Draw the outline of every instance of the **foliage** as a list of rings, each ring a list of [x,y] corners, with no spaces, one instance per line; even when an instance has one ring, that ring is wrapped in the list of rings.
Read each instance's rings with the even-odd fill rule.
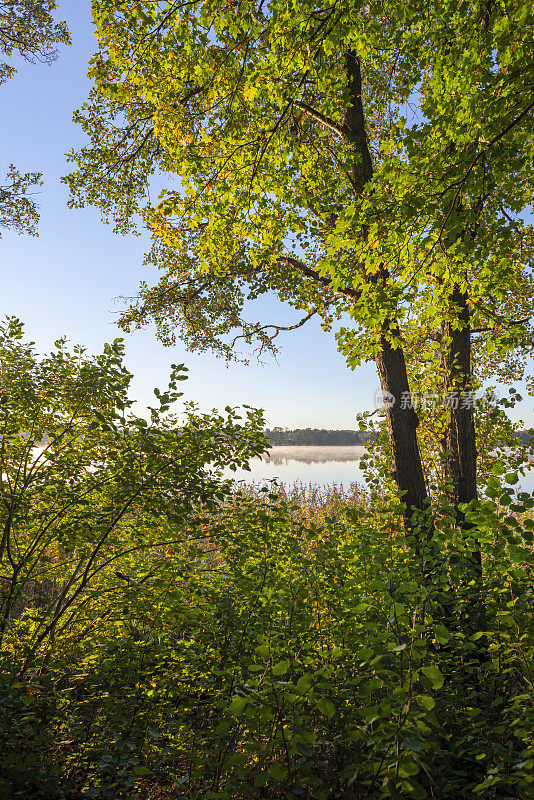
[[[484,354],[502,354],[530,341],[523,327],[531,312],[532,287],[527,266],[532,255],[532,231],[520,216],[532,201],[532,6],[525,0],[485,4],[470,1],[333,4],[194,1],[185,4],[99,0],[92,5],[100,48],[90,67],[95,89],[77,118],[91,138],[90,144],[72,157],[80,169],[67,178],[74,205],[97,204],[122,232],[136,226],[138,213],[154,235],[155,247],[148,259],[163,271],[159,285],[141,287],[140,301],[122,317],[125,329],[154,321],[164,342],[172,342],[176,333],[195,349],[210,347],[230,357],[235,340],[224,338],[233,331],[264,347],[273,346],[279,327],[243,320],[243,303],[270,290],[307,315],[319,314],[326,328],[344,310],[353,320],[337,337],[350,366],[373,356],[384,333],[394,345],[401,339],[414,365],[413,378],[424,365],[427,377],[439,369],[439,322],[458,316],[450,299],[455,288],[468,294],[472,328],[480,331],[477,348]],[[176,187],[163,190],[155,206],[148,191],[153,173],[176,174]],[[361,73],[361,92],[353,99],[351,60]]]
[[[177,381],[185,380],[184,365],[174,365],[168,391],[155,390],[157,405],[150,409],[150,421],[131,413],[127,391],[131,376],[122,364],[123,347],[119,339],[106,347],[101,355],[90,360],[80,346],[69,352],[65,340],[59,340],[51,354],[39,361],[31,343],[24,342],[22,324],[10,317],[0,328],[0,502],[2,582],[0,636],[6,654],[17,651],[22,660],[20,675],[25,674],[41,651],[52,648],[55,636],[77,637],[90,617],[92,630],[107,613],[94,613],[93,605],[105,590],[101,583],[111,571],[116,580],[128,582],[128,563],[138,553],[145,560],[147,551],[172,541],[199,504],[209,509],[229,491],[229,483],[221,480],[222,467],[246,466],[248,458],[264,450],[261,413],[248,409],[244,425],[235,409],[227,408],[225,414],[199,414],[191,404],[185,407],[181,423],[168,409],[182,394],[176,391]]]
[[[494,390],[489,390],[474,401],[473,410],[477,434],[477,475],[479,483],[479,495],[484,496],[486,484],[497,458],[505,467],[507,472],[516,472],[522,476],[530,469],[534,452],[534,441],[529,431],[517,429],[521,422],[513,422],[508,415],[508,409],[513,408],[522,398],[514,387],[510,387],[508,393],[499,399]],[[418,406],[418,415],[422,423],[419,439],[427,477],[434,495],[440,495],[445,488],[440,457],[440,440],[446,424],[446,410],[437,406],[436,399],[440,397],[434,393],[427,396],[434,399],[434,407]],[[366,451],[360,463],[368,482],[378,491],[381,487],[393,485],[389,469],[389,446],[385,421],[382,416],[374,421],[368,411],[357,416],[363,433],[367,438]],[[439,503],[435,512],[439,513]]]
[[[241,465],[265,447],[260,414],[249,409],[244,425],[233,410],[204,416],[187,406],[180,424],[170,410],[185,368],[175,367],[168,392],[159,392],[149,421],[132,414],[127,394],[129,379],[118,340],[94,358],[60,340],[51,355],[38,359],[18,320],[9,318],[1,328],[1,388],[2,642],[0,648],[0,796],[12,799],[151,798],[297,798],[323,800],[330,798],[526,798],[533,782],[530,713],[532,637],[532,496],[513,494],[517,476],[495,463],[484,501],[463,509],[473,529],[468,537],[442,512],[433,542],[413,556],[413,542],[403,533],[402,508],[392,494],[321,497],[305,490],[234,492],[220,477],[221,467]],[[469,609],[479,588],[466,581],[462,565],[475,547],[483,549],[484,626],[471,630]]]
[[[20,233],[25,232],[35,236],[39,217],[36,204],[28,190],[32,187],[42,185],[41,173],[30,173],[22,174],[11,164],[4,185],[0,185],[0,228],[16,231]]]
[[[32,748],[28,734],[38,724],[42,732],[36,744],[56,766],[55,777],[69,798],[83,788],[83,796],[98,798],[238,798],[242,797],[363,798],[460,798],[527,797],[531,784],[532,752],[528,711],[532,641],[527,629],[532,608],[527,561],[531,524],[506,519],[494,503],[472,510],[487,554],[493,553],[485,580],[487,656],[481,661],[478,647],[482,632],[462,633],[461,618],[469,599],[469,586],[455,590],[455,625],[446,628],[440,620],[440,586],[423,586],[406,549],[399,511],[388,505],[366,510],[353,509],[319,524],[296,519],[290,506],[272,494],[263,499],[240,497],[195,522],[196,547],[171,545],[150,562],[130,563],[130,582],[120,588],[113,579],[99,601],[109,609],[106,620],[90,632],[62,639],[32,674],[3,688],[10,734],[3,768],[14,784],[12,764],[31,764]],[[446,550],[452,531],[442,529],[441,545]]]
[[[0,55],[9,58],[16,56],[32,63],[39,62],[50,63],[56,59],[57,55],[56,45],[70,43],[70,35],[64,22],[56,23],[53,18],[53,13],[57,7],[55,0],[1,0],[0,5]],[[16,72],[16,66],[3,61],[0,65],[0,84],[13,77]]]
[[[57,58],[56,44],[70,44],[70,35],[64,22],[54,22],[53,13],[57,7],[55,0],[0,0],[0,59],[7,57],[8,61],[0,60],[0,85],[13,78],[17,71],[12,61],[18,58],[32,63],[39,62],[49,64]],[[0,228],[35,234],[39,216],[36,203],[29,190],[42,184],[41,173],[21,173],[10,165],[5,184],[0,186]]]
[[[532,790],[532,561],[534,497],[513,491],[525,459],[502,408],[477,408],[482,498],[456,508],[439,483],[445,436],[455,416],[422,414],[422,448],[433,485],[433,526],[418,512],[403,526],[406,509],[393,490],[390,466],[378,448],[370,459],[371,492],[321,499],[300,489],[231,493],[220,471],[241,466],[265,447],[261,413],[248,408],[244,424],[234,409],[202,415],[189,405],[180,419],[169,412],[185,368],[176,366],[148,421],[132,414],[120,341],[93,360],[61,341],[40,361],[13,318],[1,327],[1,504],[0,794],[10,798],[131,798],[359,800],[527,798]],[[162,268],[162,277],[123,318],[125,328],[156,319],[162,339],[172,343],[176,330],[191,347],[233,355],[236,334],[269,349],[281,328],[243,320],[244,302],[274,290],[280,299],[329,326],[344,313],[350,318],[337,339],[351,367],[364,358],[398,356],[392,373],[403,378],[406,352],[411,383],[420,393],[459,383],[463,392],[496,376],[518,375],[530,343],[532,231],[520,217],[532,201],[532,7],[526,0],[339,3],[169,2],[93,0],[99,50],[90,66],[95,89],[78,118],[91,138],[69,179],[74,204],[94,203],[125,232],[137,226],[138,214],[155,235],[151,260]],[[177,184],[152,204],[147,190],[154,172],[176,175]],[[418,466],[413,416],[397,433]],[[461,331],[467,331],[462,380],[454,349]]]
[[[290,512],[298,521],[323,525],[326,519],[333,519],[342,516],[347,506],[354,506],[362,510],[371,508],[371,497],[367,489],[358,483],[351,483],[348,487],[336,484],[324,485],[312,482],[306,483],[299,481],[288,483],[274,481],[270,484],[277,497],[286,504]],[[235,490],[240,496],[255,500],[264,499],[263,494],[267,484],[255,481],[240,481]]]

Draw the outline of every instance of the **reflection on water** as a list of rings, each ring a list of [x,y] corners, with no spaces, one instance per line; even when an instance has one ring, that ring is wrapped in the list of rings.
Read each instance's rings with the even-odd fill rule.
[[[235,473],[225,472],[226,476],[237,480],[261,482],[275,480],[284,483],[302,482],[349,487],[353,483],[363,484],[363,476],[359,466],[359,461],[366,451],[364,447],[358,446],[275,446],[261,458],[255,458],[250,461],[250,471],[239,470]]]
[[[361,446],[273,446],[265,456],[250,460],[250,471],[240,470],[234,473],[226,470],[225,475],[239,481],[252,482],[261,482],[275,480],[285,483],[299,482],[342,486],[347,488],[353,483],[364,484],[363,474],[360,468],[360,460],[367,450]],[[530,471],[521,480],[516,489],[530,492],[534,491],[534,471]]]
[[[285,464],[289,461],[295,461],[307,464],[318,463],[323,464],[329,462],[356,462],[363,456],[366,451],[365,447],[361,446],[275,446],[270,449],[269,453],[262,457],[263,461],[280,465]]]

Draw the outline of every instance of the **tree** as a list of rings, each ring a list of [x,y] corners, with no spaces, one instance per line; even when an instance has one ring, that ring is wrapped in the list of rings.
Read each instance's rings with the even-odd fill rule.
[[[70,44],[69,32],[64,22],[55,23],[53,13],[57,7],[55,0],[0,0],[0,86],[16,74],[17,69],[9,60],[15,57],[32,63],[39,62],[49,64],[57,58],[56,44]],[[29,190],[42,183],[40,173],[21,173],[10,164],[4,185],[0,185],[0,227],[35,234],[39,216],[36,203]]]
[[[120,340],[105,346],[103,354],[91,359],[79,345],[69,352],[65,339],[57,341],[53,352],[39,359],[31,342],[24,341],[22,323],[11,317],[0,326],[0,563],[3,571],[0,592],[0,649],[5,657],[15,645],[22,629],[28,634],[20,668],[23,674],[52,641],[56,633],[77,625],[91,605],[101,579],[128,572],[129,559],[183,539],[183,526],[190,523],[196,509],[213,509],[230,491],[229,482],[222,480],[222,468],[242,466],[265,449],[262,413],[248,408],[244,423],[235,409],[227,408],[225,414],[199,414],[192,405],[186,405],[180,421],[169,409],[181,397],[176,384],[186,378],[184,365],[174,365],[168,391],[155,390],[156,402],[148,420],[133,414],[127,392],[132,376],[122,364],[124,348]]]
[[[157,286],[142,284],[140,296],[121,320],[125,329],[155,320],[162,341],[171,342],[176,333],[195,349],[212,348],[229,357],[238,337],[268,349],[284,327],[243,320],[243,303],[271,290],[305,315],[292,328],[318,314],[327,330],[344,313],[352,319],[337,337],[350,366],[374,357],[385,396],[393,475],[406,504],[409,531],[414,511],[426,512],[427,492],[417,433],[419,418],[411,404],[410,381],[420,386],[424,366],[432,368],[432,386],[463,398],[476,388],[471,360],[471,330],[478,331],[478,350],[499,353],[530,346],[527,324],[532,312],[532,285],[528,269],[533,234],[519,216],[532,200],[531,160],[534,147],[531,46],[534,20],[529,2],[414,2],[357,4],[264,2],[123,3],[101,0],[93,5],[99,48],[90,69],[96,87],[78,118],[92,143],[74,156],[79,169],[67,178],[76,205],[92,202],[113,218],[119,231],[129,231],[139,213],[156,240],[148,259],[164,272]],[[440,458],[454,507],[476,497],[476,454],[473,407],[460,402],[447,413]],[[179,182],[153,205],[147,188],[155,171],[174,174]]]
[[[37,186],[42,185],[41,173],[31,173],[21,174],[11,163],[6,179],[6,183],[0,187],[0,228],[29,233],[35,235],[39,216],[36,202],[32,198],[30,189]]]

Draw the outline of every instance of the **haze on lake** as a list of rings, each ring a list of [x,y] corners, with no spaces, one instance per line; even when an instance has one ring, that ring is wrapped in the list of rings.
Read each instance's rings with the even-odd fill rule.
[[[250,460],[250,471],[239,470],[234,473],[227,471],[225,475],[239,481],[260,483],[273,480],[283,483],[301,482],[305,484],[335,485],[347,488],[354,482],[364,486],[364,478],[359,461],[366,452],[366,448],[362,446],[273,446],[263,457]],[[517,488],[529,492],[534,491],[534,471],[529,471],[520,481]]]
[[[250,461],[251,472],[243,470],[228,475],[238,480],[261,482],[275,479],[283,483],[291,483],[299,481],[305,483],[316,483],[324,485],[336,485],[348,487],[352,483],[363,483],[363,476],[360,466],[360,460],[367,450],[362,446],[273,446],[268,453],[261,458],[255,458]]]

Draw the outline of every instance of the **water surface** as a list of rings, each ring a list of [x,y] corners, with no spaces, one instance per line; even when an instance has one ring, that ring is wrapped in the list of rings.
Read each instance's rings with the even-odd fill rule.
[[[273,446],[267,455],[250,460],[251,471],[239,470],[235,473],[225,473],[239,480],[260,482],[276,479],[280,482],[289,483],[300,481],[304,483],[315,483],[323,485],[334,485],[348,487],[355,482],[363,484],[363,477],[359,463],[366,450],[361,446]]]
[[[275,479],[284,483],[292,483],[296,482],[313,483],[325,486],[332,485],[348,488],[352,482],[364,485],[363,474],[360,467],[360,460],[367,450],[362,446],[273,446],[267,455],[250,460],[251,471],[239,470],[235,473],[228,471],[224,473],[229,477],[247,482],[263,482]],[[530,470],[520,481],[517,488],[530,492],[534,491],[534,471]]]

